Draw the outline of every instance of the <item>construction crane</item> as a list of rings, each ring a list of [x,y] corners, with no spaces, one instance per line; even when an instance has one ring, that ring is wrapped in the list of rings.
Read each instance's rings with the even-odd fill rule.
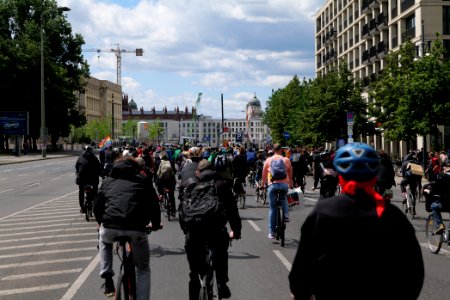
[[[111,52],[115,53],[117,60],[117,84],[121,86],[121,54],[124,53],[135,53],[137,57],[138,56],[143,56],[143,49],[141,48],[137,48],[133,50],[125,49],[121,49],[119,44],[116,44],[118,48],[104,49],[84,49],[81,51],[86,52],[97,52],[99,57],[101,52]]]
[[[192,115],[192,119],[195,125],[194,139],[195,143],[194,145],[196,146],[198,141],[197,138],[197,134],[199,118],[202,116],[200,115],[198,115],[198,109],[200,104],[202,93],[201,91],[198,95],[198,97],[195,104],[195,110]]]

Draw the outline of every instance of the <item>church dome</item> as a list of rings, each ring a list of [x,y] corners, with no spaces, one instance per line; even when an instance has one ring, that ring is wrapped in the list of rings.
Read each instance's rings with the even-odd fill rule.
[[[137,105],[132,98],[131,101],[129,103],[129,108],[132,110],[138,110]]]
[[[261,107],[260,100],[255,96],[257,95],[255,95],[252,100],[247,104],[250,106],[257,107]]]

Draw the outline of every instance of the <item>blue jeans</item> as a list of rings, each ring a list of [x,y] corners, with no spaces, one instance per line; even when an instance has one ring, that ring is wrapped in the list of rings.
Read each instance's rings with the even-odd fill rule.
[[[101,277],[110,276],[114,275],[113,266],[113,248],[114,238],[120,236],[129,236],[131,239],[131,244],[133,255],[133,262],[136,267],[136,286],[137,300],[146,300],[150,299],[150,266],[149,262],[150,258],[150,251],[147,234],[145,232],[107,228],[102,225],[99,232],[99,240],[100,260],[101,258],[100,267],[101,267],[100,274]]]
[[[442,222],[441,212],[442,208],[443,208],[441,203],[436,201],[432,203],[430,207],[432,211],[432,214],[434,218],[436,225],[439,226]]]
[[[285,218],[289,218],[289,210],[287,198],[288,189],[288,185],[285,183],[273,183],[268,186],[269,207],[269,233],[274,233],[276,225],[277,217],[276,212],[277,192],[279,191],[282,200],[283,206],[283,210]]]

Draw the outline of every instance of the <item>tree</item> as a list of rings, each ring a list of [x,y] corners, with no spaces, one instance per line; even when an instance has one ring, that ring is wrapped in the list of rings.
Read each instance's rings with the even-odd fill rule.
[[[123,136],[130,137],[133,139],[134,139],[137,133],[137,121],[131,120],[127,120],[127,122],[123,124],[122,129]]]
[[[86,134],[87,137],[89,137],[90,141],[95,141],[98,143],[103,139],[109,135],[111,134],[111,118],[104,118],[97,120],[93,120],[87,123],[84,127]]]
[[[149,138],[152,140],[157,141],[159,144],[159,137],[164,134],[164,128],[162,125],[162,124],[158,118],[155,122],[150,123],[148,127],[149,134]]]
[[[82,36],[78,34],[72,34],[72,30],[63,13],[59,10],[55,0],[0,0],[0,33],[0,86],[3,95],[15,95],[16,99],[5,98],[2,102],[2,110],[18,111],[30,111],[30,134],[34,139],[33,149],[36,147],[36,140],[40,135],[41,122],[40,117],[40,59],[41,24],[43,29],[43,38],[45,81],[45,122],[54,147],[57,140],[60,136],[68,136],[71,124],[82,126],[86,121],[75,108],[78,100],[75,96],[74,91],[83,91],[86,83],[83,79],[89,77],[88,66],[81,53],[81,48],[84,43]]]
[[[417,60],[415,46],[409,41],[402,45],[399,51],[388,54],[387,61],[387,66],[379,79],[372,86],[371,97],[373,101],[369,108],[369,112],[382,124],[385,137],[390,140],[400,140],[409,141],[418,135],[439,134],[437,124],[448,124],[450,117],[448,113],[450,106],[450,89],[449,85],[450,77],[450,61],[444,59],[444,49],[438,35],[436,39],[432,44],[431,52]]]

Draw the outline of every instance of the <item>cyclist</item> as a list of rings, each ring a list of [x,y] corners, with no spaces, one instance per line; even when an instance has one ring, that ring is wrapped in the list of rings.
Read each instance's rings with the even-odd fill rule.
[[[320,155],[321,160],[319,164],[321,173],[320,178],[320,198],[328,198],[334,196],[336,192],[338,183],[338,178],[333,164],[333,160],[332,153],[325,149]]]
[[[412,172],[410,164],[418,164],[416,153],[413,151],[407,155],[402,163],[402,168],[401,166],[402,174],[403,178],[400,184],[401,191],[404,199],[403,198],[402,204],[406,203],[407,195],[406,186],[409,185],[413,196],[413,203],[415,204],[417,187],[421,187],[421,183],[422,177],[419,175],[417,175]],[[415,215],[415,205],[413,206],[413,215]]]
[[[99,226],[99,248],[101,261],[100,266],[100,276],[105,279],[104,291],[106,296],[114,296],[115,288],[112,278],[114,274],[113,267],[113,247],[114,239],[119,236],[127,236],[131,238],[131,246],[133,250],[133,261],[137,269],[136,284],[137,299],[150,299],[150,252],[147,234],[147,226],[151,223],[152,230],[158,230],[160,226],[160,210],[157,196],[150,177],[146,176],[141,166],[133,157],[126,157],[116,160],[109,176],[103,182],[99,190],[98,199],[94,207],[94,213]]]
[[[76,183],[79,187],[79,198],[80,212],[85,214],[84,199],[84,185],[92,185],[94,195],[97,193],[99,181],[99,177],[102,171],[100,162],[93,152],[92,146],[86,146],[84,152],[79,156],[75,165],[76,173]]]
[[[245,149],[242,145],[239,149],[239,154],[235,156],[233,160],[232,159],[233,177],[233,182],[235,183],[233,187],[233,191],[236,193],[245,193],[245,191],[244,186],[246,177],[248,172],[247,165],[247,160],[246,151]]]
[[[392,161],[384,150],[379,150],[380,162],[380,170],[378,176],[378,180],[376,186],[375,185],[376,190],[380,195],[384,195],[384,194],[387,189],[391,189],[392,186],[396,186],[395,177],[395,172],[394,170]]]
[[[264,164],[262,176],[262,187],[267,186],[267,190],[269,199],[269,230],[268,239],[275,239],[276,215],[277,193],[281,199],[283,207],[283,212],[285,217],[285,221],[289,223],[289,210],[287,198],[288,189],[293,187],[292,170],[292,166],[290,160],[287,158],[282,156],[282,147],[279,143],[275,144],[273,149],[274,153],[273,156],[267,158]],[[282,164],[278,164],[280,159],[284,163]],[[284,172],[280,168],[284,168]],[[280,176],[277,176],[279,172]]]
[[[414,228],[403,213],[394,205],[384,200],[373,188],[376,182],[379,169],[379,159],[376,151],[371,146],[361,143],[350,143],[338,149],[334,158],[334,163],[343,192],[339,195],[319,202],[302,225],[299,245],[289,276],[290,288],[295,300],[311,299],[314,294],[316,299],[417,299],[422,288],[424,277],[424,267],[420,244],[417,239]]]
[[[448,161],[444,161],[442,164],[444,171],[443,175],[437,176],[435,181],[424,186],[424,195],[427,199],[426,203],[430,197],[432,202],[430,206],[431,211],[435,220],[437,227],[434,233],[437,234],[442,234],[445,230],[445,226],[442,220],[441,211],[449,209],[450,193],[449,187],[450,185],[450,166]],[[437,197],[432,197],[436,195]]]
[[[185,235],[185,248],[190,269],[189,294],[189,300],[198,299],[200,286],[199,280],[199,276],[206,260],[206,250],[210,249],[212,252],[213,265],[215,269],[219,298],[231,298],[231,293],[227,285],[228,279],[228,248],[230,239],[239,239],[241,236],[241,221],[237,207],[237,203],[233,200],[232,191],[229,185],[213,169],[213,164],[204,159],[198,163],[196,173],[196,180],[181,186],[180,193],[180,226]],[[203,198],[197,199],[206,203],[216,202],[218,207],[216,217],[208,218],[196,217],[194,222],[190,222],[186,219],[187,214],[183,214],[187,200],[193,206],[190,196],[194,194],[193,190],[193,186],[207,182],[206,187],[216,187],[212,197],[210,193],[197,193]],[[226,226],[227,222],[230,224],[231,230],[228,234]],[[209,207],[203,203],[202,207]]]
[[[170,160],[167,152],[163,151],[160,154],[160,158],[161,160],[156,173],[157,179],[156,185],[160,196],[164,194],[164,189],[167,189],[170,203],[171,210],[170,212],[172,216],[175,216],[176,209],[175,204],[175,198],[174,194],[176,185],[175,168],[173,164]]]

